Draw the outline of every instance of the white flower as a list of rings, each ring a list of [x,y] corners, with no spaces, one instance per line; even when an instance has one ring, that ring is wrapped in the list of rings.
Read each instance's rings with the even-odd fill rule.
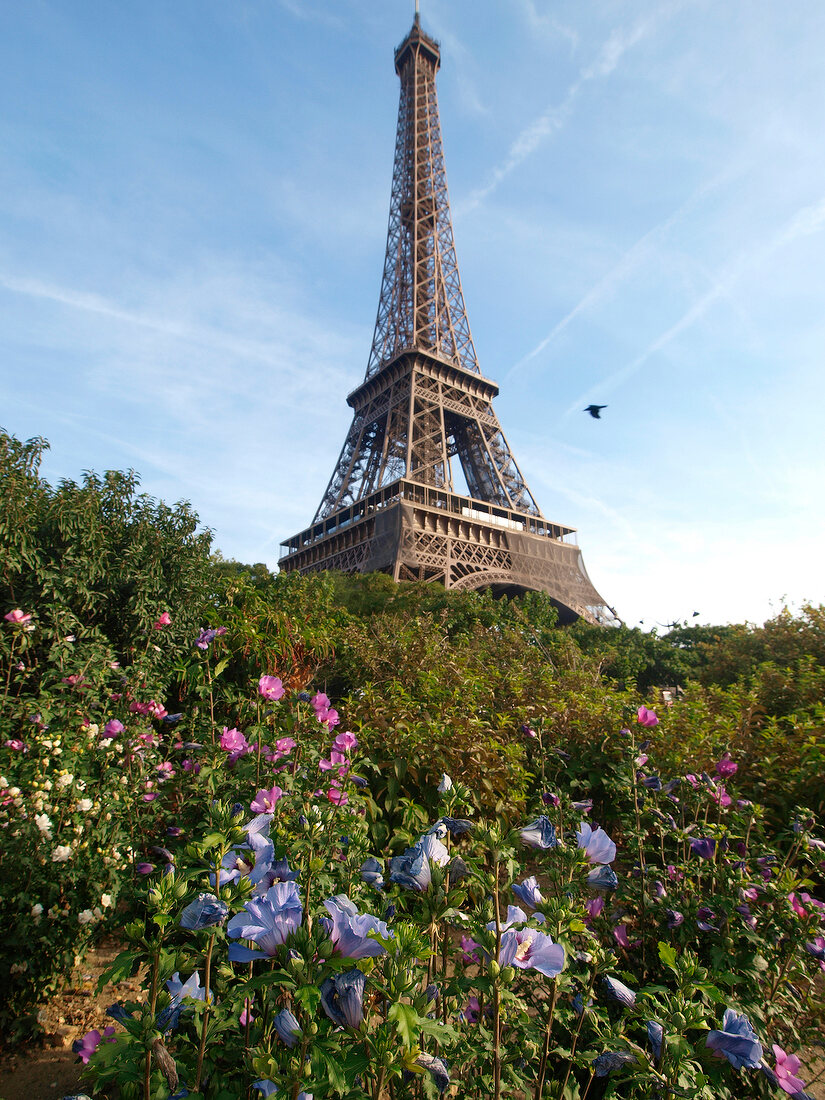
[[[59,756],[61,755],[63,750],[60,746],[56,746],[53,751],[54,756]]]
[[[74,776],[70,773],[64,773],[58,779],[58,787],[67,788],[71,786],[74,780]]]
[[[85,925],[94,921],[94,914],[90,909],[86,909],[78,915],[78,920],[81,925]]]
[[[445,793],[449,791],[453,788],[453,782],[447,773],[442,773],[441,780],[437,788],[438,793]]]
[[[21,792],[20,787],[14,786],[9,789],[9,794],[12,798],[16,798],[20,796]]]
[[[101,905],[104,909],[108,908],[112,906],[112,898],[109,893],[102,894],[100,899]]]
[[[39,830],[47,839],[51,839],[51,832],[52,824],[50,819],[47,814],[43,813],[41,814],[36,814],[34,819],[36,825]]]
[[[51,857],[53,862],[66,862],[72,857],[72,848],[67,845],[57,845],[54,849]]]
[[[87,812],[91,810],[93,806],[93,800],[86,798],[82,798],[77,803],[77,810],[81,812]]]
[[[6,776],[0,776],[0,789],[6,789],[9,785]]]
[[[46,791],[51,791],[53,787],[53,783],[49,778],[44,782],[43,786]]]
[[[37,903],[31,907],[31,915],[35,920],[39,920],[42,915],[43,911],[43,906],[41,903]]]
[[[50,908],[47,913],[48,919],[52,920],[56,919],[59,913],[59,908],[55,905]]]

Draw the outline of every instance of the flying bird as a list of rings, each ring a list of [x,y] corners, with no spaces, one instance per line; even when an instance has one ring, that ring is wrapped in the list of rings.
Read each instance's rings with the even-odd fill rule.
[[[600,410],[609,406],[605,405],[599,405],[591,404],[583,410],[588,413],[594,418],[600,419]]]

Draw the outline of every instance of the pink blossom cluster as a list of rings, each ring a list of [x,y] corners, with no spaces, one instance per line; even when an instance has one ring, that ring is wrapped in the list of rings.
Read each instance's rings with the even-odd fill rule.
[[[312,698],[311,703],[317,719],[320,723],[325,724],[330,731],[341,721],[337,711],[331,707],[330,699],[325,693],[319,692]]]
[[[324,771],[334,771],[335,775],[325,796],[335,805],[346,805],[348,797],[342,786],[342,781],[346,778],[351,766],[347,756],[350,751],[357,748],[358,740],[352,732],[348,731],[337,734],[332,744],[329,758],[324,758],[319,761],[319,770]],[[336,722],[338,717],[336,713]]]
[[[24,625],[30,622],[32,618],[31,613],[26,613],[19,609],[14,609],[5,614],[4,619],[14,625]]]
[[[153,699],[146,703],[141,703],[134,700],[129,706],[130,712],[137,713],[145,716],[149,716],[160,719],[166,716],[169,712],[162,706]]]

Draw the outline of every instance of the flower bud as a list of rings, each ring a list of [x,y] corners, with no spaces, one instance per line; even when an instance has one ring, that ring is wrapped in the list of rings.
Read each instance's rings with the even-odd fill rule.
[[[499,964],[496,960],[491,960],[489,964],[489,971],[490,975],[494,978],[498,977],[501,971],[501,968]]]

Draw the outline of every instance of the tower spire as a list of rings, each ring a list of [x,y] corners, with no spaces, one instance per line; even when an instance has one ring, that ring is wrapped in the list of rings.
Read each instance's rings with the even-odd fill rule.
[[[398,580],[437,580],[449,588],[490,588],[498,592],[545,590],[559,606],[563,620],[580,615],[594,622],[612,618],[587,576],[572,529],[545,520],[514,459],[492,405],[499,386],[481,375],[467,317],[454,246],[436,92],[436,75],[441,63],[439,44],[422,30],[417,0],[415,22],[393,57],[401,86],[386,250],[375,330],[364,382],[346,398],[353,411],[352,425],[311,527],[288,540],[280,563],[283,570],[385,571]]]
[[[469,326],[457,264],[450,211],[436,91],[436,74],[440,64],[440,45],[421,30],[417,5],[415,25],[395,52],[395,66],[401,85],[386,253],[375,331],[366,375],[370,378],[402,351],[415,348],[478,373],[479,368]]]

